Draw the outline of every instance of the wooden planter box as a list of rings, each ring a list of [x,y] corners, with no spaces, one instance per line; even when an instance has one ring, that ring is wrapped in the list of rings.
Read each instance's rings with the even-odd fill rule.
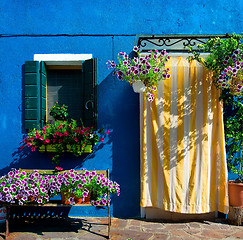
[[[56,152],[56,150],[54,146],[55,145],[41,145],[43,146],[39,147],[39,152]],[[92,153],[92,145],[90,144],[91,145],[86,145],[83,151],[83,153]],[[67,149],[65,150],[62,151],[64,152],[71,152],[71,146],[69,145],[67,145]]]

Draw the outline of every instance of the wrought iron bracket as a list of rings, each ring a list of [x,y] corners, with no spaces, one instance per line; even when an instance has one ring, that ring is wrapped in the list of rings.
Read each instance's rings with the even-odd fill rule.
[[[230,36],[231,35],[228,34],[224,35],[137,35],[135,41],[137,42],[136,44],[140,49],[140,51],[144,52],[150,50],[157,49],[159,50],[166,49],[167,51],[180,52],[188,51],[187,47],[192,47],[196,50],[197,49],[197,45],[200,44],[206,43],[207,40],[211,38],[218,37],[224,39]]]

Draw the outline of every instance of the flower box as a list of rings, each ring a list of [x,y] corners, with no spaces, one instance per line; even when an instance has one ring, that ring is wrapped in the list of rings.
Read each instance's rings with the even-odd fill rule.
[[[53,145],[41,145],[43,146],[39,147],[39,152],[57,152],[55,146]],[[92,146],[93,145],[89,144],[88,145],[87,144],[82,152],[85,153],[92,153]],[[65,152],[72,152],[71,147],[71,145],[66,145],[66,149],[62,151]]]

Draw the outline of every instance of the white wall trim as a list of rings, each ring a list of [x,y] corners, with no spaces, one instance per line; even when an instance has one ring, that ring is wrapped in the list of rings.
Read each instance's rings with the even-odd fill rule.
[[[92,54],[34,54],[33,60],[36,61],[43,61],[47,64],[45,65],[82,65],[82,61],[84,61],[92,58]]]

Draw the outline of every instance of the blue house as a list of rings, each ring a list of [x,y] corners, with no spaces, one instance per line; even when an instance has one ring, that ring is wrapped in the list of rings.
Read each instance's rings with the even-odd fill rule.
[[[215,35],[235,32],[240,34],[243,24],[242,1],[233,0],[219,1],[142,1],[80,1],[76,0],[62,1],[40,1],[36,0],[30,1],[19,0],[13,1],[2,0],[0,4],[1,17],[0,22],[0,64],[0,146],[0,171],[1,175],[5,174],[12,168],[53,169],[49,155],[36,152],[18,150],[26,132],[26,126],[32,116],[25,104],[26,92],[26,62],[44,62],[47,69],[47,80],[53,72],[52,82],[55,82],[56,66],[69,66],[61,68],[72,73],[72,78],[79,77],[75,71],[84,71],[82,79],[91,77],[96,79],[95,86],[88,95],[89,88],[75,85],[69,86],[71,93],[67,94],[62,92],[56,84],[47,83],[47,89],[53,89],[44,96],[38,96],[53,102],[67,99],[79,109],[93,109],[91,120],[96,118],[98,128],[104,128],[110,132],[103,142],[97,144],[94,148],[92,153],[77,158],[68,155],[61,158],[60,165],[65,169],[110,169],[111,177],[121,185],[121,196],[112,198],[112,215],[116,217],[140,217],[140,109],[139,94],[134,93],[131,87],[128,83],[117,80],[107,68],[106,62],[116,58],[117,53],[123,51],[131,53],[134,46],[138,43],[139,35],[205,35],[210,34]],[[84,215],[89,216],[103,216],[105,211],[92,208],[80,213],[78,208],[71,208],[70,216]],[[40,114],[46,111],[46,102],[41,108]],[[89,59],[93,59],[90,70],[88,64]],[[72,89],[80,89],[81,93],[79,99],[79,94]],[[36,117],[36,122],[44,118],[40,116]],[[65,84],[71,81],[67,78]],[[93,98],[89,99],[92,94]]]

